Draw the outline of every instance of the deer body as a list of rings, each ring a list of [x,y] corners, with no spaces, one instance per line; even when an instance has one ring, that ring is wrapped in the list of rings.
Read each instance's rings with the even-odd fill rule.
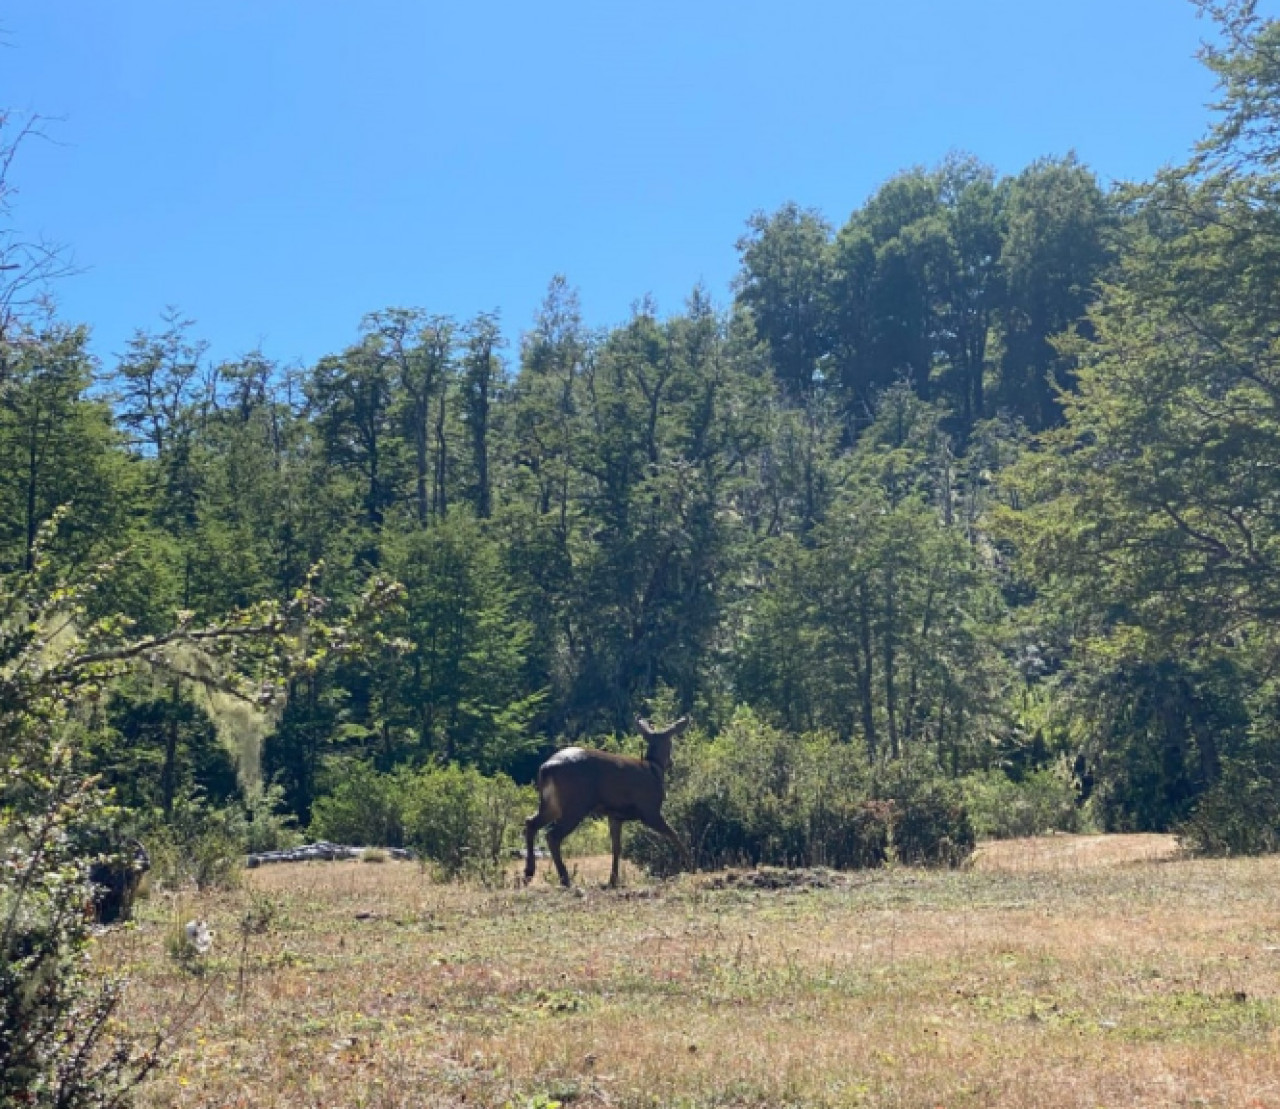
[[[665,794],[665,775],[670,766],[671,740],[689,724],[685,717],[666,730],[655,730],[644,720],[637,719],[637,725],[648,742],[645,757],[637,758],[577,747],[564,748],[542,764],[537,777],[540,809],[526,821],[526,881],[535,875],[534,840],[539,829],[547,827],[547,844],[563,886],[572,884],[560,852],[561,842],[588,817],[603,815],[609,818],[612,852],[611,887],[618,884],[622,823],[636,819],[673,842],[689,864],[688,852],[660,813]]]

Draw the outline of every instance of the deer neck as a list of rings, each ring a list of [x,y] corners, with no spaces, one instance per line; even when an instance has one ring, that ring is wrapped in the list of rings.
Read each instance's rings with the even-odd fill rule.
[[[645,762],[656,768],[660,775],[664,775],[669,770],[671,761],[671,737],[661,737],[649,740],[644,760]]]

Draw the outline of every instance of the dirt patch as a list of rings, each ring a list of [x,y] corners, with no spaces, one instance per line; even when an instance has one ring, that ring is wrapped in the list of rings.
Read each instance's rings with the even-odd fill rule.
[[[788,869],[765,867],[760,869],[739,871],[732,870],[710,875],[698,883],[705,889],[801,890],[838,888],[849,884],[849,874],[818,868]]]
[[[970,861],[974,869],[986,871],[1021,872],[1089,869],[1165,861],[1178,857],[1179,849],[1176,836],[1159,834],[1132,834],[1128,835],[1056,835],[990,842],[980,845]]]

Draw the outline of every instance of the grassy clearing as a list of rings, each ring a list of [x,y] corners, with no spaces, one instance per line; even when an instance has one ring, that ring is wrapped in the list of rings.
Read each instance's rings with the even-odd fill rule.
[[[311,863],[255,870],[243,891],[176,904],[157,898],[144,905],[139,926],[109,935],[103,955],[136,975],[128,1012],[139,1029],[170,1022],[196,990],[209,991],[173,1065],[147,1092],[149,1104],[192,1106],[544,1106],[553,1100],[575,1106],[1280,1106],[1280,860],[1146,862],[1086,868],[1078,850],[1034,868],[1012,847],[1017,866],[991,862],[957,873],[895,871],[834,877],[829,888],[715,888],[706,874],[655,887],[631,874],[629,889],[563,893],[541,879],[528,890],[435,885],[413,864]],[[175,919],[206,915],[218,935],[208,972],[194,979],[166,956],[165,937]],[[607,859],[577,861],[589,883],[607,874]],[[262,930],[241,938],[236,925],[252,909]]]

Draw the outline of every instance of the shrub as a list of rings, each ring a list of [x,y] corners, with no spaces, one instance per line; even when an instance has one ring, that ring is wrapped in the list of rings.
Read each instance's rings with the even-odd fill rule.
[[[1280,769],[1269,759],[1241,759],[1225,763],[1220,780],[1203,795],[1191,816],[1178,829],[1180,845],[1191,853],[1210,856],[1254,855],[1280,852]]]
[[[820,801],[813,811],[811,837],[815,846],[813,863],[837,869],[873,869],[883,866],[887,861],[893,825],[894,807],[891,802],[875,801],[851,801],[835,799]]]
[[[925,785],[894,804],[893,837],[894,850],[898,861],[910,865],[939,865],[955,867],[963,863],[973,851],[976,839],[971,821],[961,799],[959,790],[950,783],[937,782]]]
[[[405,842],[423,857],[437,863],[447,876],[454,876],[461,872],[473,856],[476,848],[475,835],[479,820],[477,798],[480,774],[472,768],[449,766],[429,768],[403,778]]]
[[[332,791],[316,800],[313,806],[310,832],[315,837],[343,844],[394,847],[405,846],[404,823],[403,776],[381,774],[365,763],[343,764],[343,776]]]
[[[523,826],[525,818],[537,807],[533,788],[519,786],[505,774],[500,773],[490,777],[480,777],[476,787],[476,812],[473,833],[475,841],[474,860],[479,866],[496,868],[511,850],[523,845]]]
[[[466,870],[489,871],[498,866],[508,848],[514,845],[514,838],[526,812],[532,806],[527,791],[522,790],[504,774],[486,777],[472,767],[432,766],[405,777],[405,841],[423,857],[437,864],[447,876],[455,876]]]
[[[277,784],[264,785],[260,783],[245,790],[244,806],[247,819],[244,848],[247,853],[255,853],[287,849],[298,845],[302,839],[293,816],[285,812],[284,788]]]
[[[722,734],[709,742],[693,734],[678,750],[664,813],[669,823],[684,838],[699,868],[760,865],[861,867],[882,865],[888,853],[888,809],[868,801],[868,768],[861,750],[825,734],[795,737],[769,726],[747,709],[740,709]],[[668,874],[678,869],[680,860],[670,843],[638,827],[629,834],[627,856],[653,873]]]
[[[311,834],[336,842],[368,846],[409,847],[452,877],[466,870],[490,871],[497,866],[509,850],[516,846],[524,816],[534,808],[530,790],[519,787],[503,773],[488,778],[472,767],[431,765],[417,770],[403,768],[393,774],[380,774],[365,764],[356,764],[331,793],[315,801]]]
[[[198,794],[179,797],[168,820],[154,824],[145,837],[151,857],[153,881],[172,889],[194,886],[198,889],[232,888],[239,884],[247,839],[247,820],[243,809],[237,805],[220,808],[211,807]]]
[[[960,781],[964,801],[978,837],[999,839],[1033,836],[1051,831],[1074,832],[1081,830],[1082,818],[1077,791],[1067,766],[1060,765],[1027,773],[1021,781],[1015,781],[999,770],[972,773]]]
[[[715,869],[730,866],[828,866],[842,870],[884,866],[892,850],[899,861],[913,865],[960,865],[975,845],[974,829],[958,787],[940,779],[937,764],[925,758],[902,759],[872,771],[861,748],[822,733],[794,737],[768,725],[746,709],[740,709],[724,732],[711,741],[692,734],[677,752],[663,815],[687,844],[699,869]],[[671,843],[637,826],[628,835],[627,856],[656,875],[677,872],[681,861]]]

